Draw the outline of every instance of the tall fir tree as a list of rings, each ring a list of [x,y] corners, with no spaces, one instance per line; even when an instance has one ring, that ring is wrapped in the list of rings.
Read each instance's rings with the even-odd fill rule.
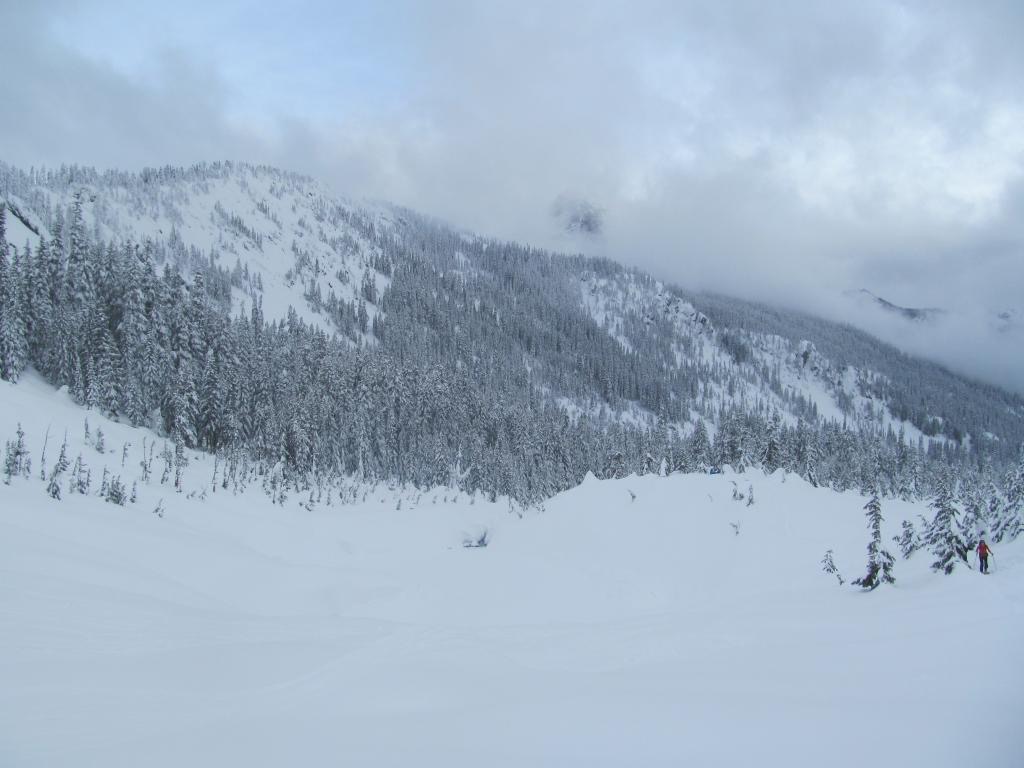
[[[873,492],[870,499],[864,507],[870,534],[870,540],[867,548],[868,556],[867,570],[866,575],[851,582],[868,590],[872,590],[881,584],[887,583],[891,584],[895,582],[892,572],[894,564],[894,558],[882,545],[882,539],[881,526],[883,521],[880,502],[877,492]]]
[[[703,418],[698,418],[694,429],[687,442],[687,451],[692,468],[698,472],[706,472],[711,463],[711,445]]]
[[[933,570],[951,574],[959,562],[968,564],[967,549],[960,532],[960,515],[955,502],[955,481],[950,470],[944,470],[939,477],[935,495],[930,504],[935,514],[924,535],[924,542],[936,559],[932,565]]]
[[[28,363],[28,344],[26,332],[23,281],[16,248],[12,252],[12,261],[8,263],[6,242],[2,241],[0,249],[0,378],[13,382],[17,381]]]
[[[1024,529],[1024,447],[1021,448],[1017,466],[1008,472],[1004,484],[1005,488],[993,534],[994,541],[1014,540]]]
[[[967,552],[971,552],[977,547],[979,540],[987,535],[988,524],[987,515],[987,508],[984,501],[976,477],[962,482],[960,502],[964,512],[960,520],[960,535]]]
[[[64,277],[62,309],[75,317],[92,306],[95,297],[94,292],[93,263],[99,261],[92,256],[84,219],[81,194],[76,194],[70,212],[67,266]]]

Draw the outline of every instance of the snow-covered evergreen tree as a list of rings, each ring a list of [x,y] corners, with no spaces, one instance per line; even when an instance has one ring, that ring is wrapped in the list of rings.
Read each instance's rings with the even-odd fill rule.
[[[883,520],[880,501],[877,493],[873,493],[870,499],[864,507],[870,534],[870,540],[867,548],[868,558],[866,575],[851,582],[868,590],[872,590],[881,584],[895,582],[892,572],[894,564],[894,558],[882,545],[882,538],[881,527]]]
[[[1005,482],[1005,488],[1001,506],[993,533],[994,540],[998,542],[1015,539],[1024,529],[1024,448],[1022,448],[1017,466],[1008,472]]]
[[[929,505],[936,512],[924,535],[924,542],[935,558],[932,569],[947,574],[952,573],[958,562],[968,563],[967,548],[961,536],[960,515],[955,502],[955,481],[950,471],[944,471],[939,478],[935,496]]]
[[[6,241],[0,241],[0,377],[8,381],[16,382],[28,363],[28,346],[24,297],[24,279],[16,248],[12,260],[8,263]]]
[[[984,537],[988,528],[987,509],[976,480],[962,482],[960,500],[963,510],[963,514],[959,522],[961,539],[967,552],[973,552],[979,542],[980,538]]]
[[[706,427],[702,419],[698,419],[693,431],[687,443],[687,453],[690,465],[696,472],[706,472],[711,464],[711,446]]]
[[[47,486],[47,492],[53,499],[61,499],[61,479],[70,466],[67,456],[67,439],[65,435],[57,461],[50,474]]]
[[[19,421],[15,439],[6,443],[4,466],[4,481],[8,485],[14,477],[21,476],[28,477],[31,472],[31,462],[25,442],[25,434]]]
[[[909,559],[914,552],[921,546],[921,541],[913,525],[910,521],[904,520],[902,523],[901,532],[898,536],[894,536],[893,540],[899,548],[903,559]]]
[[[841,586],[846,582],[838,570],[834,563],[833,556],[833,552],[830,548],[824,555],[821,562],[824,572],[836,577],[840,586]]]

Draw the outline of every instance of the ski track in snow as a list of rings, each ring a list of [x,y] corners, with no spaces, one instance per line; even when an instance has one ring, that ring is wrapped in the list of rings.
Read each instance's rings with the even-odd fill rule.
[[[421,493],[376,489],[358,504],[300,508],[298,494],[276,507],[255,486],[239,497],[220,489],[203,500],[188,495],[210,484],[212,458],[191,453],[182,495],[158,481],[139,485],[139,502],[122,507],[72,493],[51,501],[37,477],[43,433],[50,424],[49,466],[67,429],[71,462],[81,451],[97,479],[104,465],[132,480],[146,433],[83,411],[32,375],[16,387],[0,381],[0,427],[6,440],[24,423],[35,476],[0,489],[0,766],[220,766],[339,765],[380,766],[733,766],[1020,765],[1017,721],[1024,710],[1024,543],[997,546],[990,578],[964,569],[947,578],[930,574],[926,552],[897,563],[897,584],[866,595],[821,572],[819,561],[829,547],[847,580],[861,574],[867,538],[861,496],[812,488],[793,476],[759,474],[591,479],[522,516],[445,488]],[[925,506],[884,499],[886,541]],[[101,454],[82,440],[84,417],[106,434],[107,453]],[[755,489],[755,505],[732,500],[732,482]],[[466,550],[461,541],[486,528],[490,546]],[[122,443],[131,442],[125,470],[120,468]],[[150,514],[162,498],[166,517]]]

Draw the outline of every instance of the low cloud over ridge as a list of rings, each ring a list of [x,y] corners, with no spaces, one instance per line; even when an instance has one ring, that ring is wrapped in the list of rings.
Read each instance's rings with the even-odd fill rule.
[[[51,5],[3,3],[0,20],[9,33],[0,54],[7,76],[0,83],[2,159],[22,166],[74,162],[124,168],[230,158],[272,163],[321,177],[342,194],[393,200],[488,234],[613,257],[685,286],[802,307],[853,323],[960,370],[1024,392],[1024,363],[986,323],[992,314],[1024,305],[1024,93],[1024,51],[1014,38],[1024,24],[1024,9],[1018,3],[868,2],[848,5],[730,2],[559,4],[383,3],[367,8],[309,1],[285,19],[263,13],[256,3],[229,2],[205,13],[202,28],[182,26],[193,2],[142,11],[122,0],[66,1]],[[863,287],[905,306],[944,306],[963,321],[955,330],[916,340],[899,328],[843,308],[842,291]],[[552,202],[565,194],[602,212],[600,230],[581,238],[552,222]]]

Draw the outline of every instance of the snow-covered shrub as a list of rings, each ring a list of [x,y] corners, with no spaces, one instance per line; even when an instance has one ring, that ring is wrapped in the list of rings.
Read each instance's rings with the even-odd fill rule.
[[[106,502],[124,506],[128,498],[127,490],[119,475],[111,477],[107,485],[107,490],[105,496]]]
[[[68,469],[70,465],[67,456],[67,440],[65,435],[58,459],[51,472],[47,486],[47,492],[53,499],[61,499],[61,490],[60,485],[62,476]]]
[[[825,554],[821,562],[824,572],[836,577],[840,586],[846,582],[835,565],[833,559],[833,550],[829,549]]]
[[[903,559],[909,559],[914,552],[921,546],[921,541],[911,521],[903,520],[901,534],[892,538],[899,548]]]
[[[6,443],[4,470],[5,483],[9,485],[13,477],[18,476],[28,477],[31,473],[31,463],[25,443],[25,434],[19,422],[17,427],[16,438]]]

